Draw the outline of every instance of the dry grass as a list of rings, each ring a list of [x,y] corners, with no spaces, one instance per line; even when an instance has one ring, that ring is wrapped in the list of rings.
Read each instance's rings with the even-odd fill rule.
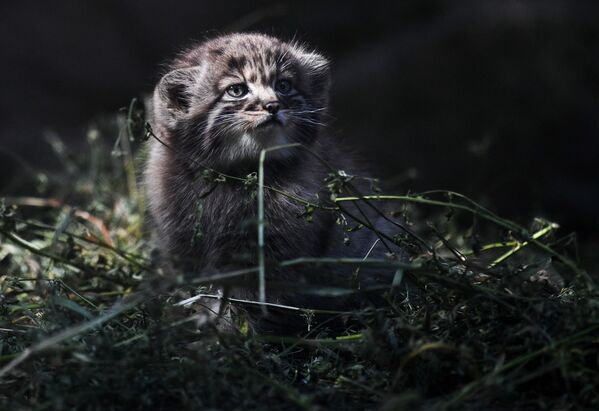
[[[370,197],[371,205],[390,200],[409,218],[431,221],[430,227],[420,231],[426,246],[411,237],[397,238],[413,250],[412,267],[397,271],[424,291],[406,296],[406,289],[391,284],[381,292],[387,302],[386,306],[344,313],[347,330],[329,329],[324,324],[298,337],[250,334],[242,323],[237,331],[221,332],[209,321],[198,325],[200,309],[197,305],[178,306],[181,300],[202,291],[207,284],[160,276],[152,263],[151,249],[143,229],[143,199],[135,177],[142,156],[132,154],[143,139],[131,139],[144,131],[140,115],[132,109],[120,119],[122,133],[111,155],[95,129],[89,131],[89,152],[75,156],[57,142],[54,146],[66,164],[60,180],[48,175],[35,197],[6,197],[0,207],[0,408],[9,410],[52,409],[76,410],[197,409],[357,410],[470,409],[553,409],[568,410],[599,409],[599,298],[594,282],[570,257],[576,253],[570,237],[556,238],[556,226],[540,219],[525,229],[454,193],[440,192],[406,196]],[[342,194],[347,180],[344,176],[334,175],[327,183]],[[236,277],[217,272],[211,283]],[[310,310],[287,310],[289,315],[310,315]],[[337,197],[335,204],[364,199]],[[559,272],[565,283],[562,288],[554,272]]]

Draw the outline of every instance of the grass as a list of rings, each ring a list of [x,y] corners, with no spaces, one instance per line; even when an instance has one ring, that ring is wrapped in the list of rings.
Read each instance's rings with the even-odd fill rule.
[[[35,196],[3,198],[0,208],[0,410],[264,409],[291,410],[364,410],[597,409],[599,405],[599,297],[593,277],[577,264],[571,236],[557,238],[557,224],[538,219],[527,228],[503,218],[462,195],[444,191],[399,196],[370,193],[364,198],[351,191],[352,178],[334,170],[326,183],[336,195],[327,208],[353,224],[342,205],[356,201],[366,208],[390,202],[409,220],[430,222],[415,235],[381,239],[403,243],[413,256],[409,264],[369,259],[300,259],[278,262],[281,267],[303,264],[324,268],[331,264],[370,265],[396,265],[395,281],[379,291],[387,302],[386,306],[334,313],[345,320],[346,330],[329,329],[322,323],[299,336],[262,335],[248,331],[247,324],[240,320],[235,329],[226,332],[205,320],[198,294],[217,299],[209,285],[233,281],[248,273],[264,278],[264,264],[234,273],[217,273],[205,279],[167,278],[156,267],[144,223],[143,193],[135,178],[141,166],[144,129],[142,117],[133,104],[118,120],[120,133],[111,153],[103,142],[111,140],[110,127],[90,129],[86,154],[70,153],[58,140],[52,145],[66,166],[60,176],[46,175]],[[268,308],[306,317],[318,314],[308,307],[291,307],[272,304]],[[266,189],[259,174],[239,183],[257,188],[257,202]],[[233,306],[263,305],[267,296],[262,286],[259,301],[229,300]],[[398,283],[405,277],[422,290],[412,295]],[[306,217],[319,205],[294,198],[306,206]],[[318,290],[325,293],[349,293],[353,290]],[[376,229],[363,220],[363,229]]]

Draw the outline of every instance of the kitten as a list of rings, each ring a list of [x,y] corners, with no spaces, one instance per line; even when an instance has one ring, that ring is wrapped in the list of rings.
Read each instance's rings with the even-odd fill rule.
[[[257,172],[261,150],[297,142],[317,155],[301,147],[288,147],[268,152],[264,165],[265,258],[268,264],[301,257],[383,257],[388,250],[371,230],[363,229],[348,234],[335,213],[317,209],[306,219],[306,206],[292,197],[304,199],[314,203],[324,203],[331,197],[323,182],[333,170],[359,172],[352,156],[324,132],[330,84],[329,61],[321,55],[295,43],[287,43],[263,34],[230,34],[206,41],[191,48],[174,60],[156,87],[154,94],[152,127],[159,140],[152,141],[145,176],[149,211],[154,223],[160,250],[174,262],[177,269],[197,276],[256,266],[258,253],[256,229],[257,213],[255,185],[238,180]],[[269,266],[267,273],[267,301],[323,308],[338,308],[349,303],[344,299],[305,296],[300,292],[311,284],[323,286],[362,286],[377,276],[363,268],[354,279],[355,267],[297,266],[282,269]],[[256,299],[257,284],[254,275],[248,284],[234,287],[233,296]],[[381,217],[370,209],[366,212],[347,206],[356,215],[373,221]],[[206,169],[216,170],[229,176],[224,178]]]

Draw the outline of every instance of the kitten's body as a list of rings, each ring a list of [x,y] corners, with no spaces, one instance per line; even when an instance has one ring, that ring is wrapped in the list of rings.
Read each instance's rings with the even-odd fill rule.
[[[231,177],[218,183],[200,176],[205,167],[240,178],[258,170],[260,150],[282,144],[299,143],[318,154],[320,160],[302,148],[293,147],[268,152],[264,170],[265,250],[266,262],[275,262],[302,257],[363,257],[370,251],[370,257],[379,257],[385,253],[373,233],[364,229],[350,234],[351,244],[343,245],[347,235],[331,212],[316,210],[310,223],[303,217],[305,206],[280,192],[317,203],[331,195],[324,190],[324,180],[331,171],[321,160],[329,164],[333,170],[357,171],[353,159],[323,132],[323,117],[328,101],[329,75],[327,61],[319,55],[264,35],[234,34],[208,41],[190,50],[175,61],[157,87],[154,96],[153,128],[161,142],[153,141],[146,171],[146,184],[149,209],[154,221],[161,251],[175,261],[178,268],[199,275],[255,266],[257,262],[256,227],[257,204],[254,189]],[[270,301],[331,307],[338,306],[338,301],[299,298],[297,285],[303,283],[326,285],[349,285],[352,269],[295,267],[284,269],[268,268],[268,284],[287,283],[289,288],[283,291],[273,285],[266,291]],[[255,283],[235,290],[236,295],[254,295]],[[376,219],[370,211],[367,218]]]

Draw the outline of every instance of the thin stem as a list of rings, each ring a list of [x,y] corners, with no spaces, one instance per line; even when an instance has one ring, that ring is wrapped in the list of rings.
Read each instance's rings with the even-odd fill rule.
[[[517,241],[514,247],[499,257],[490,264],[488,268],[492,268],[500,263],[506,260],[513,255],[529,244],[529,241],[521,242]],[[552,223],[531,235],[531,239],[536,240],[544,236],[560,226],[556,225],[558,224]]]
[[[517,224],[500,218],[491,213],[489,213],[483,208],[477,209],[464,205],[428,199],[421,196],[376,195],[364,196],[364,198],[375,200],[396,200],[443,207],[466,211],[476,215],[501,227],[521,233],[526,233],[525,229]],[[587,272],[581,269],[571,260],[567,257],[559,253],[536,239],[530,238],[528,241],[535,246],[553,256],[569,268],[580,277],[584,279],[590,291],[596,288],[595,281],[591,278]],[[335,203],[340,203],[350,201],[360,201],[361,197],[340,197],[335,199]]]
[[[350,311],[343,311],[333,310],[315,309],[292,306],[273,303],[225,297],[221,295],[209,294],[198,294],[194,296],[179,302],[174,305],[179,306],[185,306],[206,298],[211,299],[224,300],[222,301],[237,303],[245,305],[249,305],[274,308],[302,313],[311,314],[343,315],[349,315],[353,313]]]
[[[282,149],[301,146],[297,143],[280,145],[261,150],[259,161],[257,199],[258,203],[257,207],[258,219],[258,226],[257,230],[258,242],[258,257],[259,279],[259,301],[263,304],[266,302],[266,279],[265,256],[264,219],[264,164],[266,157],[266,153]],[[266,306],[267,305],[262,305],[263,313],[266,314]]]
[[[412,270],[421,268],[421,264],[411,264],[400,262],[396,260],[354,258],[326,258],[328,257],[320,258],[305,257],[279,262],[279,267],[284,267],[307,264],[345,264],[355,266],[367,266],[390,267]]]

